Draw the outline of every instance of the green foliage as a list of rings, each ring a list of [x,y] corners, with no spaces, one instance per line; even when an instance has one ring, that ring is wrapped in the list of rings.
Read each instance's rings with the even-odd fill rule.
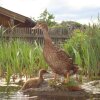
[[[54,18],[54,15],[48,12],[46,8],[40,15],[39,17],[39,21],[45,21],[48,25],[50,27],[56,24],[56,22],[54,20],[55,16]]]
[[[70,79],[68,83],[63,83],[63,86],[67,87],[74,86],[78,86],[79,84],[79,83],[72,79]]]
[[[93,76],[97,76],[98,74],[99,72],[100,74],[100,55],[99,57],[100,53],[100,28],[99,30],[98,26],[93,27],[95,26],[87,28],[84,32],[81,30],[75,30],[73,33],[73,34],[72,38],[64,43],[63,47],[65,48],[66,52],[69,52],[74,59],[75,63],[79,64],[82,69],[83,69],[83,73],[86,74],[87,74],[91,77]]]
[[[60,25],[64,27],[69,27],[70,26],[74,27],[79,28],[82,26],[80,23],[72,21],[62,21]]]
[[[49,86],[57,90],[68,90],[68,88],[75,90],[77,90],[81,87],[79,87],[79,83],[73,79],[70,79],[67,83],[65,82],[61,82],[58,80],[56,80],[56,81],[52,79],[48,81]]]
[[[6,42],[4,41],[0,41],[0,69],[1,75],[4,73],[6,73],[6,78],[5,76],[7,83],[8,84],[9,84],[11,76],[14,74],[23,75],[33,75],[41,68],[47,68],[47,64],[45,63],[44,58],[42,54],[42,49],[40,45],[39,45],[35,42],[32,44],[29,43],[24,41],[18,40],[13,40],[11,41]]]

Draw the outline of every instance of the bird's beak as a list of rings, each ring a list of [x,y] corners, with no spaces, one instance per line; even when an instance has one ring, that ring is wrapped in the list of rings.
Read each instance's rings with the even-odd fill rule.
[[[37,25],[32,28],[33,29],[38,29],[38,26]]]
[[[31,29],[39,29],[40,27],[41,26],[37,24]]]

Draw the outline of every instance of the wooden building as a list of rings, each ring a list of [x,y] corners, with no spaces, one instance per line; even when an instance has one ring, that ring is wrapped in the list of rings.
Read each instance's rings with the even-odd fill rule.
[[[2,7],[0,7],[0,25],[3,25],[5,27],[13,26],[22,27],[34,27],[35,26],[35,22],[29,18],[14,12],[6,9]]]
[[[36,23],[31,19],[27,17],[11,11],[6,9],[2,7],[0,7],[0,22],[1,30],[0,28],[1,32],[0,30],[1,34],[3,32],[3,34],[4,35],[0,34],[0,38],[1,36],[7,39],[8,41],[10,37],[11,38],[19,38],[25,40],[27,40],[31,42],[32,40],[32,42],[36,41],[40,43],[41,45],[43,42],[43,34],[41,30],[40,29],[34,30],[31,29],[35,26]],[[68,38],[68,30],[64,28],[60,28],[56,29],[52,28],[50,30],[49,28],[49,33],[51,37],[56,44],[64,41]]]

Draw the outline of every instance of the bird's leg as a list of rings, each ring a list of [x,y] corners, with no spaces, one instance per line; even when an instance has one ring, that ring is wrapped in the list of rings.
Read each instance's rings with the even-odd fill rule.
[[[70,79],[69,78],[69,72],[67,72],[65,83],[68,83]]]
[[[54,73],[54,78],[55,82],[57,79],[57,75],[58,74]]]

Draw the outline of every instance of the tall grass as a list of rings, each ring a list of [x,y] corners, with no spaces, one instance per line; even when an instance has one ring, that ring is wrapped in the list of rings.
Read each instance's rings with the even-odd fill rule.
[[[91,78],[95,76],[96,78],[100,72],[100,55],[99,57],[100,53],[100,26],[98,25],[94,25],[92,26],[87,27],[87,29],[83,31],[81,30],[75,30],[73,33],[73,35],[71,39],[65,42],[63,46],[66,51],[74,58],[75,63],[79,64],[80,66],[83,70],[82,74],[83,72],[84,74],[89,76]]]
[[[27,75],[29,76],[33,75],[41,68],[47,68],[47,64],[45,62],[42,53],[43,55],[42,51],[42,47],[35,42],[33,44],[23,41],[16,39],[18,40],[12,40],[7,42],[7,41],[5,42],[4,40],[0,41],[0,73],[1,71],[0,75],[4,75],[2,74],[6,73],[6,80],[9,84],[10,79],[13,74],[23,75]]]
[[[25,75],[30,76],[34,74],[41,68],[47,68],[47,64],[45,62],[42,51],[42,47],[35,42],[33,44],[23,41],[19,40],[19,39],[7,41],[1,37],[0,42],[0,76],[3,76],[5,73],[5,78],[7,82],[7,84],[9,84],[11,76],[14,74],[20,75]],[[99,72],[100,75],[100,72],[100,35],[100,24],[98,24],[96,25],[90,26],[85,29],[84,31],[80,30],[76,30],[73,32],[73,36],[63,44],[63,48],[74,58],[74,62],[80,65],[80,66],[83,70],[82,74],[88,75],[92,77],[93,76],[97,76]],[[5,29],[4,31],[0,31],[1,34],[3,35],[5,33]]]

